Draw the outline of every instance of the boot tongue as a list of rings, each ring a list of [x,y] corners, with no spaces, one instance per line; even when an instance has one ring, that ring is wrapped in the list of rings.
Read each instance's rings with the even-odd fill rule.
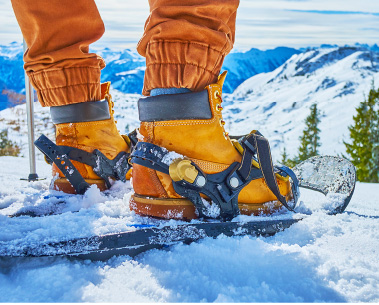
[[[101,99],[102,101],[105,97],[105,96],[109,94],[110,86],[111,82],[106,82],[101,84]]]
[[[227,71],[225,71],[220,75],[219,75],[217,83],[220,87],[220,89],[222,89],[227,73]]]

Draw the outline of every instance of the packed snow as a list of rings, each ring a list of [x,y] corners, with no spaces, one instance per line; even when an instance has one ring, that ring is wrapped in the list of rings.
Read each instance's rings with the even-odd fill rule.
[[[331,217],[320,211],[311,215],[297,214],[282,211],[273,217],[289,218],[304,216],[305,219],[272,237],[256,237],[248,236],[208,238],[189,245],[179,244],[164,250],[151,250],[133,258],[125,256],[116,257],[104,262],[79,261],[62,258],[25,258],[0,260],[0,302],[7,302],[178,302],[379,302],[379,264],[378,258],[379,242],[379,214],[377,185],[358,183],[354,196],[345,213]],[[19,179],[28,176],[28,159],[20,157],[0,157],[0,220],[1,226],[0,243],[22,240],[30,243],[129,230],[132,223],[148,223],[148,219],[136,215],[129,210],[128,201],[131,189],[129,183],[116,183],[105,195],[92,186],[83,196],[71,196],[64,205],[59,204],[59,197],[63,193],[49,190],[50,178],[50,166],[42,161],[37,161],[38,175],[49,179],[30,183]],[[326,201],[324,195],[302,189],[300,207],[304,209],[311,204],[321,204]],[[57,211],[62,214],[34,218],[27,216],[12,218],[5,216],[26,210],[47,213]],[[264,220],[265,215],[254,218]],[[240,221],[250,217],[244,216]]]

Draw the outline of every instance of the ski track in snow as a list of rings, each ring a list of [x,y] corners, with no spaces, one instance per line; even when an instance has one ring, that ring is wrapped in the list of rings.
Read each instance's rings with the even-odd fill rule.
[[[133,259],[126,256],[115,257],[105,262],[78,261],[61,258],[25,258],[0,260],[0,302],[9,302],[191,302],[379,302],[378,222],[379,216],[377,185],[358,183],[352,201],[343,215],[328,216],[321,212],[315,213],[281,233],[269,238],[247,236],[230,238],[223,236],[213,239],[208,238],[190,245],[178,244],[166,250],[152,250],[139,255]],[[131,187],[128,183],[116,183],[106,195],[101,193],[93,187],[83,196],[72,196],[64,207],[59,206],[59,192],[49,191],[50,167],[42,161],[37,162],[39,176],[49,178],[43,181],[29,183],[18,179],[27,176],[28,162],[27,158],[0,157],[0,225],[0,242],[10,242],[22,239],[29,242],[60,239],[128,230],[128,224],[152,221],[135,215],[129,211],[128,202]],[[27,209],[42,212],[51,211],[58,206],[62,215],[34,218],[26,217],[10,218],[4,216]],[[323,195],[302,189],[301,210],[321,204],[325,201]],[[274,217],[293,217],[290,213],[282,213]]]

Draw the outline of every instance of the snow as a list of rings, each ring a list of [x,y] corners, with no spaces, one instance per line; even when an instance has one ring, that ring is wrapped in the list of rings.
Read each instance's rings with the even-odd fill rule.
[[[163,163],[169,166],[176,160],[179,159],[184,159],[185,157],[183,155],[179,154],[174,151],[171,151],[164,155],[164,156],[161,161]],[[165,148],[164,151],[167,151]]]
[[[0,260],[0,302],[258,302],[379,302],[379,263],[378,259],[379,241],[379,230],[378,185],[358,183],[351,202],[344,214],[329,216],[322,212],[315,212],[309,216],[281,211],[274,218],[287,218],[305,216],[305,219],[272,237],[235,236],[231,238],[220,235],[217,239],[207,238],[199,242],[188,245],[178,244],[166,250],[152,250],[139,255],[133,259],[126,256],[115,257],[105,262],[78,261],[61,258],[25,258]],[[49,179],[30,183],[18,179],[28,175],[28,159],[21,157],[0,157],[0,226],[0,242],[54,240],[65,238],[130,230],[132,223],[150,223],[147,219],[140,217],[129,211],[128,202],[130,191],[129,183],[115,183],[105,195],[93,186],[82,196],[71,196],[59,215],[33,218],[27,217],[9,218],[5,216],[27,208],[39,211],[47,211],[56,205],[60,192],[49,191],[50,167],[41,160],[37,162],[38,175]],[[324,195],[301,189],[302,208],[326,202]],[[258,216],[257,220],[264,220],[265,216]],[[251,217],[240,216],[240,221]]]

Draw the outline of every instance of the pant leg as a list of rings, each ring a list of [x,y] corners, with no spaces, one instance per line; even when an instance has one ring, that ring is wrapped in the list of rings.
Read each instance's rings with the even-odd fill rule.
[[[158,88],[182,87],[194,90],[203,90],[205,86],[216,81],[222,65],[224,58],[232,49],[235,37],[235,27],[236,11],[240,0],[149,0],[150,8],[150,16],[146,22],[143,36],[137,46],[138,52],[146,58],[146,69],[144,83],[143,94],[148,96],[151,89]]]
[[[102,58],[93,53],[89,53],[89,45],[99,39],[104,34],[104,25],[98,11],[94,0],[12,0],[12,5],[18,22],[26,42],[29,48],[24,55],[25,69],[33,86],[37,90],[38,98],[43,106],[56,106],[95,100],[100,100],[100,71],[105,65]]]

